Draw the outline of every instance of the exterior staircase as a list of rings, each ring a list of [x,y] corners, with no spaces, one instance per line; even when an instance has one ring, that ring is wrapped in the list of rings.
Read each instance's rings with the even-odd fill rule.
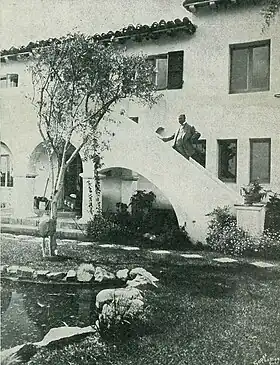
[[[126,168],[142,175],[159,188],[172,205],[180,225],[185,225],[187,231],[193,241],[205,242],[209,219],[210,218],[206,215],[218,207],[229,206],[234,210],[234,204],[240,204],[244,201],[241,195],[220,180],[209,171],[204,168],[193,160],[187,160],[169,145],[158,138],[156,133],[153,133],[143,125],[134,123],[130,119],[123,116],[118,115],[113,117],[119,120],[120,123],[110,124],[110,128],[112,132],[113,136],[110,141],[110,148],[103,153],[103,168],[106,169],[116,167]]]

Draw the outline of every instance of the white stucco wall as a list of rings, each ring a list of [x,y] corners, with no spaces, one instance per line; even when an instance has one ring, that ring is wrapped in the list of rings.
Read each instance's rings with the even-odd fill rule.
[[[184,49],[184,84],[182,89],[162,91],[163,96],[159,103],[151,109],[132,103],[125,102],[117,108],[125,107],[127,116],[139,116],[139,124],[144,125],[148,133],[153,133],[158,126],[162,126],[171,131],[177,129],[177,116],[184,111],[190,121],[202,134],[202,138],[207,139],[207,169],[217,177],[218,162],[217,139],[238,139],[237,183],[230,185],[239,192],[240,186],[249,183],[249,138],[271,138],[271,189],[280,192],[280,170],[278,161],[280,154],[280,99],[276,99],[273,95],[280,92],[280,24],[273,25],[265,34],[261,33],[262,21],[258,7],[243,9],[239,8],[215,12],[209,10],[191,18],[198,27],[194,36],[183,35],[177,38],[164,38],[157,41],[149,41],[141,43],[130,43],[126,44],[128,52],[143,52],[149,54],[157,54]],[[32,97],[32,91],[30,75],[26,70],[26,63],[10,61],[2,65],[1,73],[19,73],[19,88],[0,89],[1,105],[1,139],[12,151],[14,162],[14,175],[23,176],[30,171],[29,159],[35,148],[41,141],[36,125],[36,115],[27,96]],[[269,38],[271,42],[270,91],[241,94],[229,94],[229,44],[255,41]],[[164,181],[170,169],[166,166],[157,170],[157,182]],[[141,161],[146,164],[143,169],[148,173],[144,177],[155,183],[149,172],[149,160]],[[169,198],[168,189],[160,189],[165,198]],[[139,182],[149,191],[147,179]],[[180,12],[179,17],[190,14]],[[139,147],[138,156],[143,152]],[[133,164],[127,168],[133,169]],[[180,169],[177,177],[180,179]],[[109,22],[107,29],[111,29]],[[171,20],[176,16],[172,14]],[[159,20],[162,16],[154,18]]]
[[[206,164],[208,169],[217,175],[218,171],[218,152],[217,139],[238,139],[237,183],[231,185],[239,191],[241,185],[249,184],[249,138],[271,138],[271,184],[267,186],[276,191],[280,192],[280,170],[278,160],[280,153],[280,100],[273,95],[280,92],[280,22],[273,24],[266,32],[262,33],[263,20],[261,16],[259,7],[254,6],[247,9],[236,8],[225,11],[213,11],[209,9],[192,16],[192,22],[198,26],[195,35],[178,37],[175,43],[172,39],[145,42],[141,45],[132,43],[128,46],[128,51],[135,52],[142,51],[148,54],[159,54],[179,50],[184,50],[184,81],[183,88],[178,90],[163,90],[163,97],[156,106],[150,110],[133,103],[126,103],[127,115],[132,116],[139,116],[139,122],[154,131],[160,125],[173,132],[177,127],[177,118],[179,114],[185,113],[190,123],[194,125],[202,134],[201,138],[207,139],[207,153]],[[229,94],[229,72],[230,60],[229,45],[256,41],[271,39],[270,80],[270,90],[261,92],[253,92],[238,94]]]

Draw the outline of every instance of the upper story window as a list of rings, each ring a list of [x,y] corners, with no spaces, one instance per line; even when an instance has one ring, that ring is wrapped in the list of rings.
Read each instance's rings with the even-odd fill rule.
[[[250,139],[250,182],[257,180],[261,183],[270,183],[271,158],[271,139]]]
[[[230,93],[235,93],[252,92],[269,90],[270,76],[270,40],[248,43],[230,46]]]
[[[171,89],[178,89],[182,88],[183,82],[183,67],[184,51],[176,51],[174,52],[170,52],[166,54],[162,54],[148,57],[155,66],[154,77],[154,82],[158,90]]]
[[[0,88],[18,87],[18,83],[19,75],[17,74],[5,74],[7,75],[0,76]]]

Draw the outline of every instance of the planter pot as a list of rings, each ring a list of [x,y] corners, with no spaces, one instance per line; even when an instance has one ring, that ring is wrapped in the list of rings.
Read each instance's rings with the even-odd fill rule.
[[[264,230],[265,212],[265,204],[258,204],[248,205],[244,205],[235,205],[237,216],[237,225],[241,228],[246,231],[253,236],[258,236],[262,234]]]

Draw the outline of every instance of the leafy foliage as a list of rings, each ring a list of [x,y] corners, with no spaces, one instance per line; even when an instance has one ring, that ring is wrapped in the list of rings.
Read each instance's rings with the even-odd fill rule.
[[[225,254],[230,254],[236,256],[252,256],[261,257],[269,259],[273,259],[280,258],[280,234],[267,230],[261,236],[255,237],[251,236],[241,228],[237,226],[236,219],[230,212],[229,207],[222,208],[217,208],[208,215],[212,217],[209,223],[208,233],[206,240],[208,245],[212,250],[221,252]]]
[[[280,195],[276,193],[275,193],[270,196],[268,201],[266,205],[265,227],[265,228],[271,230],[269,231],[274,231],[280,233]]]
[[[247,186],[241,188],[243,193],[245,204],[253,205],[251,204],[256,203],[257,203],[261,202],[264,197],[266,196],[267,192],[260,184],[258,180],[256,180],[252,182]]]
[[[154,93],[155,87],[152,81],[153,66],[149,63],[144,55],[129,55],[123,50],[110,43],[106,45],[96,41],[93,37],[89,37],[82,34],[71,34],[53,42],[47,47],[33,49],[34,60],[30,68],[34,90],[33,103],[37,110],[38,116],[37,125],[49,158],[51,189],[51,219],[57,220],[57,204],[63,187],[66,169],[78,154],[83,150],[84,157],[92,159],[94,163],[95,186],[97,199],[100,194],[100,184],[97,171],[100,166],[98,158],[100,149],[108,147],[98,143],[100,135],[98,127],[104,116],[110,112],[112,107],[121,100],[127,98],[131,100],[136,99],[150,106],[156,102],[157,98]],[[51,247],[55,242],[55,233],[51,238]],[[97,200],[97,207],[100,211],[100,202]],[[76,148],[72,147],[74,137]],[[54,251],[54,246],[50,251]]]
[[[264,19],[264,25],[263,30],[271,25],[271,23],[279,13],[280,5],[280,1],[278,0],[266,0],[264,1],[264,5],[262,11],[262,12]]]
[[[184,249],[189,248],[196,249],[199,247],[192,245],[188,234],[185,227],[179,227],[175,213],[171,210],[154,209],[153,206],[156,196],[152,191],[148,192],[139,190],[131,197],[130,205],[132,209],[130,214],[128,210],[129,206],[120,202],[116,204],[117,212],[115,213],[110,212],[94,216],[92,220],[88,222],[87,229],[87,235],[96,241],[106,241],[125,244],[124,243],[136,240],[138,245],[146,247],[177,249]]]

